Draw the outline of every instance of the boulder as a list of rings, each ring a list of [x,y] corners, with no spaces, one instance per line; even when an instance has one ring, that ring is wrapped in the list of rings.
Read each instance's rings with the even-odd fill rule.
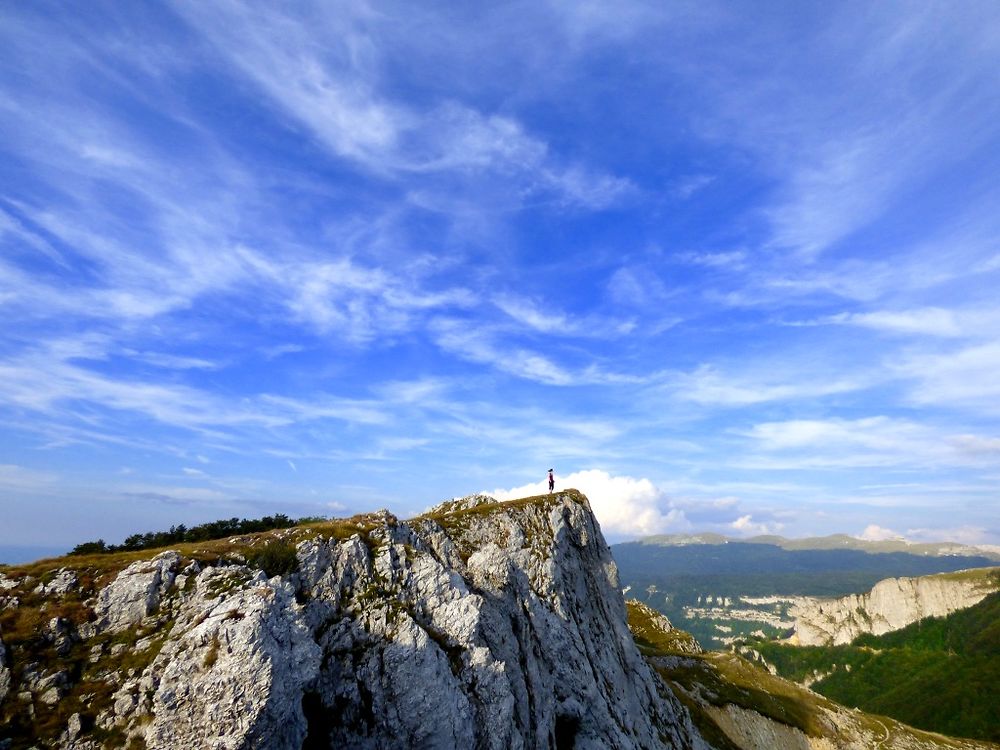
[[[112,632],[121,631],[137,623],[157,610],[161,598],[174,582],[180,561],[180,555],[172,550],[158,555],[151,560],[134,563],[119,573],[113,581],[98,593],[95,609],[98,616],[98,628]]]

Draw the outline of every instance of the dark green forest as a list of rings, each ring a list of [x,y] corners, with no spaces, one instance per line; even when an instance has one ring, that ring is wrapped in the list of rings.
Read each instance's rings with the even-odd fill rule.
[[[865,711],[890,716],[913,726],[950,735],[1000,742],[1000,692],[1000,596],[999,592],[989,596],[977,605],[942,618],[928,618],[898,631],[880,636],[863,635],[847,646],[821,647],[799,647],[770,643],[751,644],[784,676],[798,681],[817,672],[828,675],[811,686],[813,690],[847,706],[855,706]]]

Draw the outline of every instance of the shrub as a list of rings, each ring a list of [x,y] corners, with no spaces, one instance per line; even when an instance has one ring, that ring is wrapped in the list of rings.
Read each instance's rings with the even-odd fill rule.
[[[295,547],[286,542],[276,541],[268,545],[252,551],[247,556],[247,564],[252,567],[261,569],[270,577],[292,573],[298,569],[298,562]]]

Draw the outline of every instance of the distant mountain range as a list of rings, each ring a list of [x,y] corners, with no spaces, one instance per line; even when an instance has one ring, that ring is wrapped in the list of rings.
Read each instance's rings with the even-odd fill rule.
[[[951,541],[935,542],[916,542],[900,539],[873,541],[842,534],[796,539],[791,539],[775,535],[761,535],[745,538],[732,537],[708,532],[709,533],[657,535],[641,538],[634,543],[646,545],[671,546],[704,545],[717,545],[733,543],[770,545],[787,550],[856,550],[869,553],[883,553],[902,552],[915,555],[948,556],[982,556],[1000,562],[1000,547],[993,545],[975,546]]]
[[[792,609],[812,597],[834,598],[866,593],[880,581],[890,578],[914,577],[996,566],[1000,557],[995,552],[950,542],[910,544],[900,541],[871,542],[844,535],[790,540],[775,536],[735,539],[716,534],[664,535],[612,546],[625,593],[666,614],[676,625],[691,633],[707,648],[721,648],[740,639],[788,637],[797,621]]]

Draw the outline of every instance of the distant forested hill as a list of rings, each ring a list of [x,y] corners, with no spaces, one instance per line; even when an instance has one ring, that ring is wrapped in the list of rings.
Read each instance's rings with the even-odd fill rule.
[[[622,585],[629,588],[629,595],[666,614],[675,624],[693,634],[706,648],[719,648],[743,637],[780,637],[793,626],[788,613],[794,596],[836,597],[868,591],[880,580],[893,577],[912,577],[997,565],[996,560],[984,555],[933,554],[931,545],[923,546],[921,555],[899,551],[872,552],[857,548],[830,548],[832,537],[814,540],[821,549],[801,549],[802,540],[781,540],[780,544],[728,541],[719,536],[714,543],[655,543],[650,540],[613,545],[612,551],[618,566]],[[746,603],[744,597],[789,597],[788,601],[773,603]]]
[[[752,644],[785,677],[798,681],[822,677],[811,684],[812,689],[846,706],[856,706],[868,712],[887,715],[916,727],[946,734],[1000,742],[1000,611],[1000,591],[972,607],[941,618],[930,618],[898,631],[880,636],[862,635],[850,645],[834,647],[798,647],[769,643]]]
[[[839,596],[868,590],[880,580],[891,577],[913,577],[977,567],[992,567],[997,563],[986,556],[918,555],[903,552],[871,553],[854,549],[813,549],[791,550],[770,544],[733,542],[713,544],[661,545],[632,542],[614,545],[612,550],[624,583],[640,590],[652,585],[663,591],[685,591],[698,589],[698,593],[728,596],[747,595],[753,596],[784,595]]]

